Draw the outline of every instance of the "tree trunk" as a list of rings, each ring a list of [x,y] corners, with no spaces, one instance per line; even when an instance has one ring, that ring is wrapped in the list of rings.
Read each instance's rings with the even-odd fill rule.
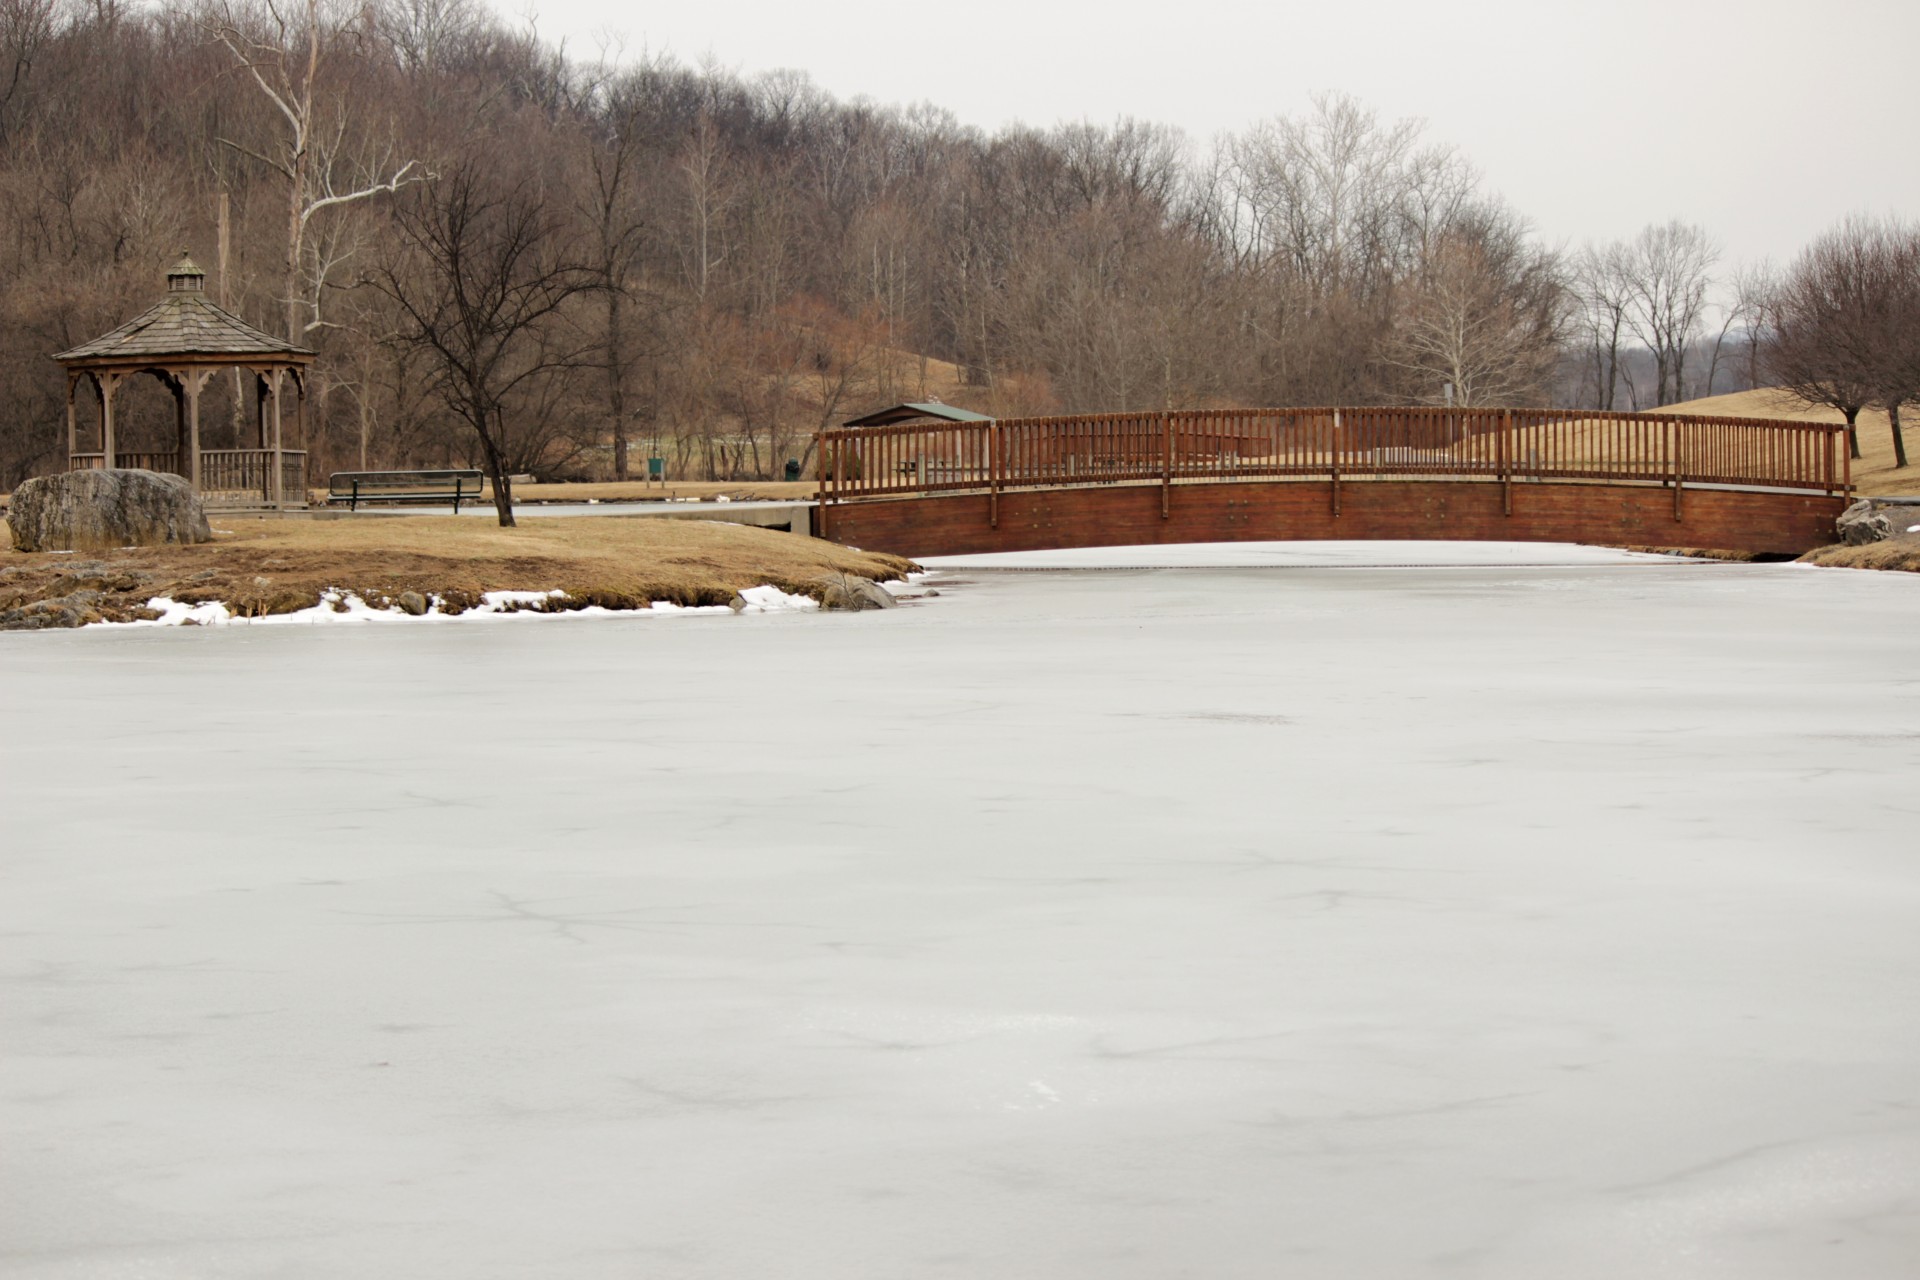
[[[629,479],[627,417],[624,405],[624,355],[622,294],[618,285],[612,285],[607,289],[607,321],[606,358],[608,381],[608,405],[612,423],[612,439],[615,480],[623,482]]]
[[[1848,406],[1843,409],[1847,431],[1849,454],[1852,459],[1859,460],[1863,456],[1860,445],[1857,424],[1857,417],[1861,406]]]
[[[516,527],[512,504],[511,481],[507,468],[491,431],[482,428],[479,433],[489,479],[491,483],[499,527]],[[484,424],[490,415],[482,409],[479,420]]]
[[[1902,425],[1900,419],[1900,403],[1896,401],[1888,405],[1888,414],[1895,456],[1895,468],[1905,468],[1908,464]]]
[[[300,206],[300,186],[297,180],[292,187],[284,282],[286,305],[286,336],[288,342],[299,345],[301,338],[298,311],[298,272],[301,249]],[[304,171],[304,157],[299,168]]]

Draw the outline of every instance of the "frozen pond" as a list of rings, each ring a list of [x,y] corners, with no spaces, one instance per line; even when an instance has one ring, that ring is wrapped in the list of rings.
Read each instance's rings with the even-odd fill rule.
[[[1920,1257],[1920,661],[1920,578],[1779,566],[1683,564],[1530,547],[1534,567],[1327,569],[1245,548],[1197,557],[1222,568],[1013,573],[951,569],[940,599],[883,614],[479,621],[475,624],[0,634],[6,810],[0,901],[0,1268],[7,1277],[917,1278],[1890,1277]]]

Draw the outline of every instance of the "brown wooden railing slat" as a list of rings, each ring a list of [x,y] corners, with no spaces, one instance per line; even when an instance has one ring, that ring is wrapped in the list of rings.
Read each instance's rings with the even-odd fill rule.
[[[817,434],[819,493],[826,503],[955,491],[991,491],[995,516],[1002,492],[1063,486],[1156,483],[1162,486],[1263,478],[1331,479],[1335,485],[1356,478],[1476,478],[1509,485],[1545,479],[1666,485],[1740,485],[1850,493],[1851,463],[1842,425],[1796,421],[1570,410],[1364,407],[1202,410],[1002,419],[978,423],[903,424],[880,428],[832,428]],[[270,451],[203,451],[203,488],[265,492],[270,486]],[[72,467],[99,466],[98,460],[75,454]],[[123,454],[119,459],[164,462],[163,456]],[[299,455],[298,478],[304,484],[305,455]],[[296,470],[290,461],[285,484],[293,485]]]

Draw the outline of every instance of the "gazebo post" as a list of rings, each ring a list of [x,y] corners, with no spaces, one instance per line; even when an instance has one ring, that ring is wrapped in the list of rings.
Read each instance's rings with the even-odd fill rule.
[[[96,385],[99,389],[101,401],[102,469],[113,469],[116,464],[116,441],[113,408],[114,393],[120,375],[108,372],[96,376]]]
[[[187,431],[187,409],[184,382],[184,373],[180,371],[169,371],[168,386],[176,401],[176,436],[174,454],[174,475],[186,475]]]
[[[307,410],[306,379],[301,370],[289,367],[288,376],[293,385],[295,396],[294,414],[297,443],[300,449],[309,450]]]
[[[302,488],[297,498],[304,504],[309,500],[308,485],[308,468],[312,455],[308,432],[306,378],[303,371],[296,367],[288,369],[288,375],[293,384],[295,393],[295,428],[298,438],[297,443],[303,455],[301,478]]]
[[[283,378],[283,371],[277,368],[273,372],[271,385],[272,407],[272,461],[271,494],[274,507],[284,506],[283,443],[282,436],[281,385]]]
[[[77,428],[75,398],[79,375],[69,370],[67,376],[66,411],[68,447],[69,457],[68,469],[71,470],[73,457],[77,451]]]
[[[200,393],[208,378],[209,371],[195,369],[182,374],[187,406],[189,458],[188,465],[188,477],[196,493],[200,491],[202,482],[202,473],[199,425],[199,401]]]

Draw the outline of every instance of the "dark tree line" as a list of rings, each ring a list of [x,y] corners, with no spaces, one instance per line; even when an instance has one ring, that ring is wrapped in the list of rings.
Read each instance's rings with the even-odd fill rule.
[[[64,382],[46,356],[116,325],[157,295],[160,270],[184,245],[207,263],[217,295],[251,322],[320,350],[313,401],[314,470],[480,462],[499,472],[627,476],[640,446],[686,477],[765,478],[806,453],[813,430],[877,402],[944,394],[994,414],[1331,401],[1611,404],[1625,372],[1658,366],[1635,403],[1664,403],[1699,391],[1704,352],[1711,246],[1698,228],[1650,228],[1613,284],[1605,249],[1571,256],[1543,244],[1454,151],[1339,96],[1200,148],[1166,127],[1137,121],[982,133],[937,110],[838,102],[793,72],[748,79],[655,59],[613,67],[567,56],[466,0],[215,0],[136,11],[117,0],[0,0],[0,481],[61,465]],[[168,421],[158,395],[125,411],[129,440]],[[216,219],[231,211],[224,253]]]

